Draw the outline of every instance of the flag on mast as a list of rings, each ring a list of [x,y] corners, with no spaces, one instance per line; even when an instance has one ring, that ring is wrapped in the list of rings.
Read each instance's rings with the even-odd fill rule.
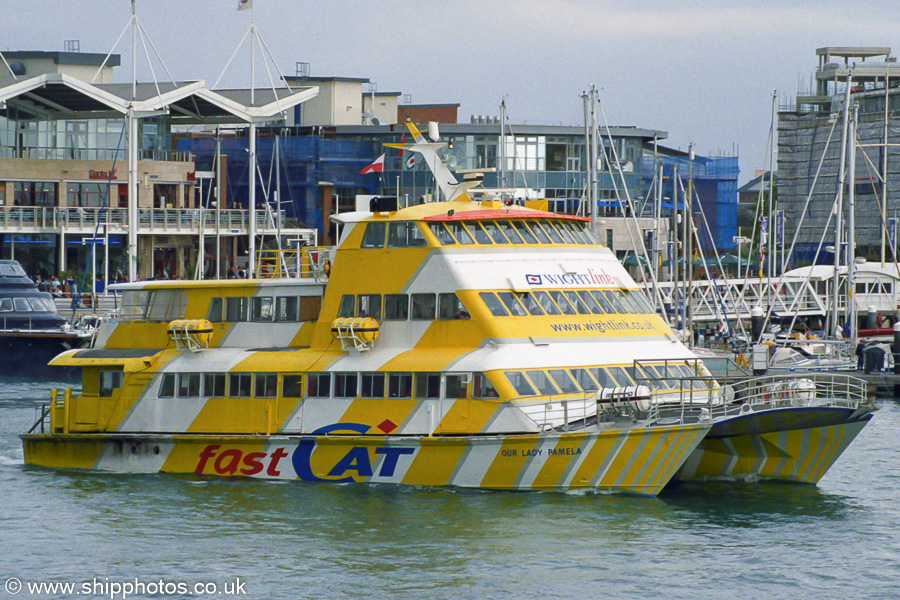
[[[238,5],[237,10],[241,10],[250,9],[252,8],[252,1],[254,0],[238,0]]]
[[[383,154],[377,158],[377,159],[367,166],[361,171],[361,174],[376,173],[382,173],[384,166],[385,154]]]

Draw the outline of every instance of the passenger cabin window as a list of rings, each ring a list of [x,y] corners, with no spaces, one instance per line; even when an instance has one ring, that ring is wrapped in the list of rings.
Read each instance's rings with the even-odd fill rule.
[[[282,379],[282,396],[288,398],[299,398],[303,396],[303,388],[302,384],[303,380],[302,375],[285,375]]]
[[[409,311],[409,296],[406,294],[390,294],[384,296],[384,320],[398,320],[402,321],[408,319]]]
[[[388,398],[412,398],[412,373],[388,373]]]
[[[203,396],[208,397],[214,397],[218,398],[225,397],[226,393],[226,378],[225,373],[205,373],[203,379]]]
[[[467,394],[467,384],[469,380],[469,376],[464,374],[447,374],[445,377],[445,397],[449,399],[465,398]]]
[[[241,322],[247,320],[248,299],[244,297],[230,297],[226,299],[225,321],[230,322]]]
[[[415,376],[415,397],[421,399],[436,399],[440,398],[440,393],[441,373],[417,373]]]
[[[438,318],[442,320],[466,320],[471,317],[462,302],[454,293],[439,294],[439,307]]]
[[[230,397],[234,398],[243,397],[251,397],[252,385],[250,373],[231,373],[229,376],[228,392]]]
[[[361,385],[360,398],[375,399],[384,398],[385,384],[385,377],[384,373],[369,372],[361,374]]]
[[[357,305],[356,316],[361,317],[369,317],[377,320],[381,320],[381,296],[377,294],[372,295],[361,295],[357,296]]]
[[[308,396],[312,397],[325,398],[330,397],[331,377],[331,373],[309,373],[307,378],[308,382]]]
[[[346,295],[342,296],[338,311],[338,318],[349,317],[354,317],[354,309],[355,299],[353,295]]]
[[[180,398],[195,397],[199,397],[200,393],[200,373],[178,373],[178,381],[177,396]]]
[[[523,396],[533,396],[538,394],[526,378],[522,372],[510,371],[505,373],[505,376],[518,395]]]
[[[216,297],[211,299],[210,305],[208,311],[207,318],[210,322],[215,323],[222,322],[223,318],[223,298],[220,297]]]
[[[175,393],[175,374],[167,373],[162,376],[158,396],[161,398],[167,397],[168,398],[174,397]]]
[[[434,294],[412,294],[412,320],[434,320],[435,316],[436,301]]]
[[[289,296],[285,297],[277,297],[275,307],[275,320],[278,322],[293,322],[300,321],[299,306],[299,298],[295,296]]]
[[[120,389],[123,385],[123,380],[124,376],[123,371],[101,370],[99,373],[99,397],[103,398],[107,398],[111,397],[115,389]]]
[[[255,297],[250,299],[250,320],[254,322],[271,322],[274,318],[274,301],[272,297]]]
[[[427,241],[415,222],[391,222],[388,227],[388,241],[387,246],[391,248],[424,247],[427,245]]]
[[[13,303],[11,298],[0,298],[0,312],[9,312],[13,311]]]
[[[357,373],[334,373],[334,398],[356,398],[358,393],[357,390],[358,377]]]
[[[25,298],[15,298],[13,299],[16,312],[17,311],[24,312],[30,312],[31,308],[27,299]]]
[[[499,300],[495,294],[490,292],[481,292],[479,295],[485,303],[492,315],[501,317],[510,315],[504,306]]]
[[[541,395],[553,395],[559,392],[544,371],[535,370],[530,370],[526,371],[527,375],[531,382],[538,390]]]
[[[258,398],[273,398],[277,396],[277,382],[278,378],[277,373],[259,373],[255,375],[255,381],[254,396]]]
[[[366,226],[361,244],[361,248],[383,248],[385,243],[386,224],[379,222],[368,222]]]
[[[473,387],[472,394],[474,398],[483,399],[488,399],[499,398],[499,395],[493,385],[483,373],[475,373],[473,376]]]

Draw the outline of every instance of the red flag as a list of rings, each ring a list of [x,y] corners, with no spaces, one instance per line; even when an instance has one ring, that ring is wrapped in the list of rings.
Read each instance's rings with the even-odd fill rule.
[[[401,137],[400,143],[401,145],[405,144],[405,141],[406,133],[404,132]],[[402,156],[403,152],[403,150],[398,148],[397,153],[397,157]]]
[[[361,174],[375,173],[379,173],[383,172],[385,156],[384,153],[373,162],[362,170]]]

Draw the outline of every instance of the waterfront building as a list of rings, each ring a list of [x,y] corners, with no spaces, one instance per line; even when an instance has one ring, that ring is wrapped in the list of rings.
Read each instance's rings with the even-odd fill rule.
[[[900,69],[889,47],[824,47],[816,50],[818,65],[815,72],[813,89],[801,91],[789,105],[781,107],[778,114],[778,145],[777,196],[778,208],[785,210],[786,231],[799,231],[797,247],[792,263],[796,265],[812,262],[818,246],[822,246],[818,263],[834,263],[834,217],[825,231],[839,191],[839,176],[844,135],[843,113],[848,84],[850,106],[858,108],[856,171],[854,178],[845,182],[842,221],[846,224],[848,205],[846,198],[852,185],[856,204],[856,256],[872,260],[891,259],[890,244],[897,245],[885,231],[898,216],[897,194],[900,190],[900,153],[894,148],[900,140]],[[882,238],[888,247],[882,252]],[[810,201],[804,213],[808,196]]]

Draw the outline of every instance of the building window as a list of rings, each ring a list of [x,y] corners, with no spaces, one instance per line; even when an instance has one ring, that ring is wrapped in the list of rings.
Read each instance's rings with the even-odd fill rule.
[[[19,206],[56,206],[57,200],[56,183],[44,182],[14,182],[14,205]]]
[[[109,206],[109,200],[107,196],[107,188],[106,184],[92,183],[69,183],[67,187],[67,205],[74,207],[99,207],[103,205],[105,200],[106,205]]]

